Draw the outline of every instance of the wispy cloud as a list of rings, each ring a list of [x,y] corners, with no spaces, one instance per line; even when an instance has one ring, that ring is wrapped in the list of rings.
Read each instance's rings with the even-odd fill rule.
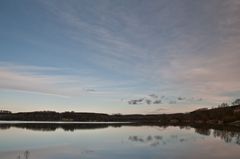
[[[96,76],[92,70],[74,70],[67,68],[59,68],[27,65],[13,64],[15,63],[0,62],[0,89],[12,90],[19,91],[25,91],[34,93],[38,93],[47,95],[63,97],[69,97],[92,96],[93,99],[95,95],[96,96],[100,96],[108,99],[115,98],[119,100],[122,97],[128,96],[132,92],[127,93],[123,96],[124,92],[129,91],[136,83],[135,81],[125,80],[124,81],[120,80],[118,81],[109,79],[102,77]]]
[[[138,104],[149,107],[164,104],[170,107],[200,105],[211,105],[231,100],[240,93],[239,73],[240,61],[239,47],[240,39],[240,24],[239,20],[240,10],[239,0],[221,0],[217,1],[213,0],[208,1],[176,0],[170,1],[161,0],[141,1],[110,1],[106,0],[98,1],[69,1],[53,0],[51,1],[36,1],[37,5],[42,12],[34,11],[33,17],[47,18],[46,23],[40,23],[43,27],[39,29],[51,38],[43,37],[42,42],[32,26],[25,26],[33,29],[26,36],[24,31],[17,29],[17,35],[23,36],[27,44],[31,41],[40,48],[47,48],[42,50],[27,46],[20,48],[20,52],[28,52],[23,55],[34,60],[30,63],[40,63],[39,67],[26,64],[30,61],[24,58],[18,59],[14,58],[18,53],[6,55],[5,59],[13,59],[13,63],[0,62],[0,88],[5,89],[20,90],[65,96],[77,96],[86,94],[104,97],[103,100],[114,97],[115,101],[124,98],[125,108],[129,107],[129,103],[134,105]],[[36,60],[40,53],[44,57],[49,57],[48,62],[41,60]],[[19,62],[25,65],[14,64]],[[8,12],[4,15],[11,16]],[[21,12],[16,9],[16,13]]]
[[[0,63],[0,89],[6,89],[22,91],[26,91],[45,94],[48,95],[52,95],[66,97],[70,97],[79,96],[91,93],[93,93],[96,95],[103,95],[113,93],[112,91],[105,88],[111,87],[115,86],[114,82],[106,79],[102,79],[94,76],[89,76],[89,71],[86,76],[85,73],[79,75],[73,74],[64,74],[64,72],[68,70],[62,70],[59,74],[60,68],[53,68],[36,66],[26,65],[22,65],[7,63]]]
[[[72,29],[67,31],[68,35],[78,42],[90,46],[94,46],[93,50],[97,50],[91,57],[93,62],[108,69],[112,69],[122,74],[132,75],[145,78],[153,83],[160,89],[167,89],[169,94],[177,90],[182,93],[193,94],[215,102],[223,100],[228,100],[232,97],[222,96],[220,92],[230,92],[239,90],[240,86],[238,81],[239,77],[238,69],[240,56],[238,52],[239,48],[239,28],[238,15],[239,3],[236,1],[220,1],[218,4],[213,1],[209,3],[187,1],[181,2],[176,1],[171,4],[158,1],[154,1],[153,5],[143,3],[146,10],[141,10],[141,5],[133,7],[130,16],[126,6],[115,6],[109,10],[111,3],[104,1],[102,4],[92,6],[92,2],[84,5],[93,7],[87,9],[87,14],[93,19],[87,19],[86,13],[81,12],[80,6],[75,4],[66,4],[61,3],[57,4],[50,2],[47,3],[47,7],[61,20]],[[83,32],[87,32],[86,39],[82,39]],[[174,9],[176,14],[169,12],[170,8]],[[190,12],[193,16],[186,15]],[[162,83],[168,84],[162,87]],[[162,10],[155,10],[160,7]],[[198,9],[199,13],[193,9]],[[146,18],[141,16],[146,14]],[[159,19],[154,19],[161,15]],[[154,35],[156,33],[160,34],[158,36]],[[173,19],[172,23],[169,19]]]
[[[70,78],[64,77],[65,76],[49,75],[39,74],[38,70],[39,71],[45,70],[45,68],[21,66],[17,67],[16,65],[11,66],[9,65],[0,68],[0,88],[3,89],[10,89],[14,90],[25,91],[36,92],[45,94],[61,96],[69,96],[66,92],[71,90],[62,89],[61,91],[62,86],[60,87],[59,88],[59,84],[69,83]],[[33,71],[35,73],[30,73]],[[28,71],[31,70],[30,72]]]

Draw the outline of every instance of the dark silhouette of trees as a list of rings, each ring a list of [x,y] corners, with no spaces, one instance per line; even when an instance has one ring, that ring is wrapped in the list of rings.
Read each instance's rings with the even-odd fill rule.
[[[0,115],[7,114],[11,114],[13,112],[5,110],[0,110]]]
[[[233,107],[234,106],[240,105],[240,98],[237,99],[232,102]]]
[[[0,114],[0,120],[7,120],[12,121],[10,120],[27,121],[57,121],[72,122],[76,121],[87,122],[123,122],[146,123],[169,123],[173,124],[186,123],[196,123],[219,124],[225,124],[229,123],[240,124],[240,117],[240,105],[235,105],[240,103],[240,99],[236,99],[233,103],[234,106],[230,106],[226,103],[219,104],[219,107],[210,109],[204,108],[200,109],[187,113],[163,114],[146,114],[148,115],[140,114],[131,114],[127,115],[119,114],[112,114],[112,115],[101,113],[94,113],[72,112],[74,111],[69,112],[65,112],[61,113],[53,111],[40,111],[32,112],[10,113],[4,111],[4,114]]]
[[[223,103],[221,104],[217,107],[222,108],[230,106],[226,103]]]

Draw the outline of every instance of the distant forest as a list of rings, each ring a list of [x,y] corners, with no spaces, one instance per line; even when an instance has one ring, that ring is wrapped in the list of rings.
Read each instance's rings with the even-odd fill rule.
[[[228,124],[239,125],[240,121],[240,99],[236,99],[232,103],[230,107],[227,103],[221,103],[218,107],[210,109],[204,108],[199,109],[191,112],[185,113],[163,114],[149,114],[145,115],[141,114],[128,114],[130,115],[114,114],[112,115],[100,113],[94,113],[72,112],[74,111],[69,112],[65,112],[61,113],[53,111],[47,111],[25,112],[13,113],[9,111],[0,111],[0,120],[13,121],[61,121],[72,122],[76,121],[87,122],[129,122],[152,123],[163,123],[168,124],[168,123],[172,124],[181,123],[196,123],[200,124],[204,123],[211,124]]]

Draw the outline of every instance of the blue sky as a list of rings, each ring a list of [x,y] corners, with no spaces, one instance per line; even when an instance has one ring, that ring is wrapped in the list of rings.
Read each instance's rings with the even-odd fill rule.
[[[184,112],[203,107],[211,107],[223,102],[229,102],[240,96],[240,76],[239,72],[240,62],[240,4],[238,0],[203,0],[199,1],[187,0],[142,0],[116,0],[112,1],[104,0],[53,0],[49,1],[35,0],[0,0],[0,108],[15,111],[52,110],[61,111],[82,111],[114,113],[161,113]]]

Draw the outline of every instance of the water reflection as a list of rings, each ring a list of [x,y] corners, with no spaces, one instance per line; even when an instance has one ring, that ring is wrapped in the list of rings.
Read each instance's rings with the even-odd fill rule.
[[[233,127],[229,127],[225,129],[223,128],[225,127],[222,127],[218,129],[209,129],[205,127],[203,128],[198,128],[200,127],[196,128],[195,127],[195,132],[200,134],[203,135],[209,136],[211,135],[216,138],[219,138],[223,140],[227,143],[234,143],[240,145],[240,133],[239,128]]]
[[[80,129],[101,129],[106,128],[111,126],[112,127],[121,127],[121,124],[94,124],[96,123],[90,124],[91,123],[87,124],[58,124],[40,123],[19,123],[15,124],[0,124],[0,129],[4,130],[9,129],[12,127],[20,128],[24,129],[40,131],[55,131],[58,129],[62,129],[66,131],[72,131]]]
[[[129,136],[129,137],[128,139],[133,142],[135,142],[144,143],[154,147],[160,144],[160,141],[164,138],[161,136],[152,136],[150,135],[146,137],[133,136]]]
[[[239,132],[235,132],[220,130],[213,130],[213,136],[216,137],[217,137],[223,140],[227,143],[235,143],[239,145],[240,145],[240,134]]]
[[[110,127],[119,127],[119,128],[123,126],[135,126],[133,127],[143,126],[142,124],[136,123],[99,123],[101,124],[95,123],[77,124],[67,123],[63,124],[55,123],[57,124],[51,123],[52,124],[46,123],[16,123],[11,124],[7,123],[9,124],[0,124],[0,128],[1,130],[5,130],[9,129],[13,127],[18,128],[30,130],[41,131],[55,131],[58,129],[62,129],[65,131],[70,131],[86,129],[86,130],[97,129],[102,129]],[[216,138],[219,138],[223,140],[227,143],[235,143],[239,145],[240,145],[240,127],[228,126],[198,125],[190,125],[192,126],[186,125],[180,125],[182,126],[177,126],[181,129],[189,130],[194,127],[196,133],[206,136],[210,136],[211,135]],[[161,143],[158,141],[163,139],[163,136],[160,135],[154,136],[149,135],[145,137],[133,136],[129,136],[129,140],[135,142],[143,143],[147,143],[152,146],[155,146]],[[167,125],[156,125],[158,130],[161,131],[167,128],[169,126]],[[171,135],[171,138],[178,138],[178,135]],[[180,142],[184,142],[188,139],[179,139]],[[162,141],[163,144],[166,141]]]
[[[153,136],[149,135],[145,137],[135,136],[129,136],[128,140],[132,142],[139,143],[147,145],[154,147],[155,147],[161,144],[163,145],[168,144],[172,142],[178,142],[182,143],[187,141],[191,138],[188,139],[188,138],[179,137],[178,135],[172,135],[167,137],[159,136]]]
[[[26,151],[24,151],[23,155],[19,154],[17,157],[17,159],[21,159],[21,158],[25,159],[29,159],[30,153],[27,149]]]
[[[123,158],[139,159],[144,158],[170,158],[174,159],[181,158],[199,158],[198,156],[209,159],[227,158],[232,159],[238,158],[240,154],[239,148],[240,142],[240,128],[238,127],[227,126],[189,125],[174,126],[166,125],[145,125],[133,123],[95,124],[70,124],[23,123],[13,124],[0,124],[0,159],[61,159],[65,158],[72,159],[86,158],[90,159],[103,158],[114,158],[118,159]],[[205,153],[205,156],[200,155]],[[212,153],[212,151],[216,152],[218,153]]]
[[[63,151],[64,153],[63,147],[57,147],[53,148],[48,148],[48,150],[40,149],[33,150],[33,154],[30,158],[30,151],[28,150],[20,152],[19,153],[16,158],[17,159],[29,159],[42,158],[40,157],[50,154],[48,153],[52,151],[54,152],[59,151]],[[79,154],[76,156],[79,156],[81,158],[87,155],[89,155],[95,152],[92,150],[86,150],[82,151],[76,150],[79,152],[77,153],[73,151],[71,151],[74,155]],[[58,155],[57,159],[64,157],[64,154]]]
[[[195,128],[195,132],[201,134],[202,135],[206,135],[207,136],[211,135],[211,130],[207,128]]]
[[[218,138],[226,142],[227,143],[233,143],[239,145],[240,145],[240,131],[239,127],[229,127],[229,126],[224,129],[224,127],[219,127],[214,129],[210,128],[205,127],[207,126],[199,127],[199,126],[195,128],[194,127],[195,133],[206,136],[213,136],[214,138]],[[133,135],[135,136],[129,136],[128,139],[130,141],[138,143],[142,143],[147,144],[150,146],[156,146],[162,143],[165,144],[174,140],[182,143],[188,141],[192,140],[190,139],[196,139],[194,138],[188,137],[190,138],[184,137],[186,138],[180,137],[178,136],[180,135],[170,135],[170,136],[167,140],[166,137],[160,135],[154,136],[150,135],[144,136],[139,136]],[[188,126],[185,126],[187,127],[182,126],[181,125],[180,129],[184,129],[188,130],[192,128]]]

